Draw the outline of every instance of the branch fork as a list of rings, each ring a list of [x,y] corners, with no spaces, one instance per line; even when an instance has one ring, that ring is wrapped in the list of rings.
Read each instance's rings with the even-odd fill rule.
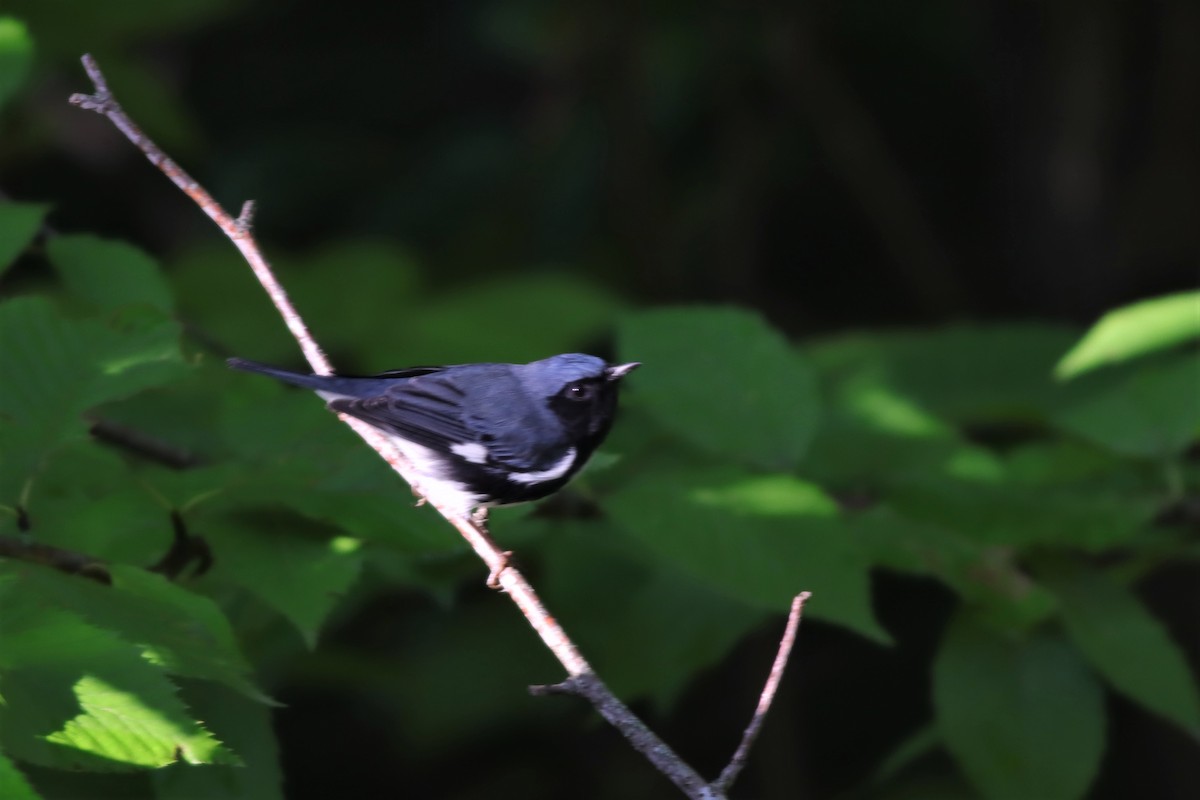
[[[550,615],[525,577],[510,561],[511,552],[501,550],[492,539],[484,521],[459,515],[422,496],[417,475],[402,454],[380,433],[362,421],[339,414],[340,418],[365,440],[410,485],[417,496],[432,506],[459,532],[490,570],[488,585],[506,592],[569,676],[559,684],[529,687],[532,695],[569,694],[585,699],[688,798],[710,800],[724,798],[746,761],[772,703],[795,641],[804,603],[810,595],[807,591],[794,598],[775,661],[755,712],[732,759],[715,781],[707,782],[655,734],[608,689],[558,622]],[[85,54],[81,61],[96,90],[91,94],[76,93],[70,96],[69,103],[103,115],[162,172],[216,223],[242,254],[289,329],[315,374],[332,375],[331,364],[309,331],[259,249],[252,232],[255,203],[247,200],[235,219],[214,198],[140,130],[116,100],[94,58]]]

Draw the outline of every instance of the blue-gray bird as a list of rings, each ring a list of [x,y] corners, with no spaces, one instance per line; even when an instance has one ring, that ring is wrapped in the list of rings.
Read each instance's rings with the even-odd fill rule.
[[[597,357],[581,354],[562,354],[526,364],[485,363],[403,369],[368,377],[304,375],[241,359],[228,359],[230,367],[264,374],[315,391],[332,409],[360,419],[386,433],[419,473],[421,491],[431,502],[464,516],[477,509],[541,499],[558,490],[578,472],[606,436],[614,419],[619,383],[639,363],[609,364]]]

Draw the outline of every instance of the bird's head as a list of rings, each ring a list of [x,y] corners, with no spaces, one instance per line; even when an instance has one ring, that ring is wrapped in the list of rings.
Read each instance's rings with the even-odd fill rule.
[[[597,357],[583,354],[562,354],[516,367],[523,386],[535,396],[543,399],[572,435],[583,437],[603,437],[611,424],[616,405],[617,391],[622,378],[641,364],[634,362],[612,365]]]

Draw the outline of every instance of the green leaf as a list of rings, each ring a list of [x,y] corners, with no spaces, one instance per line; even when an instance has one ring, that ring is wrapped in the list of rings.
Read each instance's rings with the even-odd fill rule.
[[[1074,649],[1055,634],[1040,633],[1023,640],[1000,636],[965,613],[949,625],[933,666],[933,698],[936,722],[945,743],[975,787],[990,800],[1073,800],[1084,795],[1096,774],[1104,747],[1105,715],[1102,689]]]
[[[890,331],[883,335],[830,339],[809,349],[823,374],[850,375],[861,372],[876,373],[883,382],[918,407],[957,424],[984,421],[1039,421],[1062,402],[1063,387],[1055,382],[1050,374],[1059,356],[1078,337],[1074,330],[1068,327],[1028,323],[961,326],[912,331]]]
[[[171,292],[155,261],[142,251],[125,242],[104,239],[90,235],[78,234],[52,237],[47,244],[47,254],[70,292],[89,304],[106,309],[135,304],[143,304],[169,314],[172,310]]]
[[[30,243],[49,209],[49,205],[41,204],[4,202],[0,206],[0,278],[5,271]],[[2,39],[5,20],[0,19],[0,39]],[[0,75],[4,74],[3,58],[0,54]],[[0,41],[0,53],[4,45]]]
[[[210,683],[186,682],[182,688],[185,699],[198,717],[240,755],[244,765],[232,766],[219,764],[199,765],[176,763],[153,773],[156,800],[283,800],[283,777],[279,762],[278,746],[271,721],[271,709]]]
[[[623,358],[644,362],[627,397],[629,402],[645,408],[667,429],[695,446],[751,464],[783,469],[794,467],[805,451],[816,427],[818,404],[814,377],[805,360],[792,350],[787,341],[755,314],[733,309],[679,308],[639,313],[626,318],[619,327],[619,349]]]
[[[1191,291],[1150,299],[1119,308],[1105,314],[1062,359],[1055,368],[1055,375],[1061,379],[1068,379],[1105,365],[1123,361],[1177,345],[1200,336],[1200,291]]]
[[[25,777],[1,750],[0,752],[0,796],[8,800],[41,800],[40,796],[36,793]]]
[[[33,57],[33,43],[24,24],[15,18],[7,16],[0,16],[0,110],[4,107],[10,99],[24,83],[30,70]],[[0,270],[5,265],[0,259]]]
[[[1164,458],[1176,455],[1200,436],[1200,358],[1191,356],[1159,364],[1145,365],[1115,385],[1106,387],[1065,409],[1057,415],[1056,422],[1061,427],[1123,455],[1152,458]]]
[[[161,766],[180,759],[192,763],[232,763],[237,759],[192,718],[164,673],[115,634],[89,624],[73,614],[44,607],[37,595],[18,593],[9,585],[5,594],[5,613],[0,634],[6,667],[0,681],[5,702],[0,704],[0,739],[8,753],[28,762],[60,769],[114,771]]]
[[[1181,649],[1170,637],[1162,623],[1152,617],[1132,592],[1099,572],[1065,566],[1039,573],[1044,585],[1057,595],[1064,623],[1071,638],[1104,678],[1118,690],[1148,709],[1178,724],[1196,738],[1200,738],[1200,693]]]
[[[138,483],[129,461],[113,450],[86,439],[61,447],[26,494],[24,507],[31,516],[38,541],[97,557],[104,560],[148,565],[158,560],[171,542],[171,523],[166,509]]]
[[[814,592],[806,612],[833,621],[879,641],[887,641],[871,610],[867,562],[848,523],[840,517],[835,503],[817,487],[787,475],[754,475],[733,470],[687,468],[645,475],[606,498],[603,506],[618,526],[658,558],[705,584],[751,605],[777,612],[788,608],[792,597],[805,589]]]
[[[358,578],[362,559],[355,546],[347,547],[348,541],[321,539],[263,526],[249,526],[227,518],[212,526],[206,536],[218,558],[212,576],[227,578],[255,594],[286,617],[299,631],[310,648],[315,647],[320,626],[339,599],[343,597]],[[263,570],[263,564],[271,564],[270,570]],[[396,491],[403,492],[403,487],[397,486]]]
[[[424,363],[457,363],[480,360],[522,362],[544,358],[559,352],[576,350],[606,334],[620,308],[620,302],[601,286],[586,279],[562,273],[546,272],[514,276],[464,287],[442,297],[427,301],[412,310],[413,318],[406,340],[401,340],[386,353],[377,350],[376,358],[397,358],[397,353],[410,353],[409,360],[416,359]]]
[[[216,681],[262,702],[272,702],[250,681],[250,669],[239,649],[228,621],[212,600],[172,584],[160,575],[139,568],[116,564],[109,567],[114,584],[110,587],[41,569],[22,573],[23,590],[35,596],[49,599],[93,624],[113,631],[139,648],[146,659],[173,674]]]
[[[146,308],[127,308],[101,321],[68,319],[45,298],[23,296],[0,305],[0,387],[0,487],[3,491],[24,480],[56,445],[82,436],[87,429],[81,414],[91,407],[170,380],[182,372],[178,326],[160,312]]]
[[[1009,547],[1071,545],[1099,551],[1135,536],[1154,517],[1162,498],[1110,492],[1097,496],[1094,486],[1054,487],[968,481],[931,476],[899,481],[885,493],[888,504],[904,516],[956,531],[966,540],[981,544]]]

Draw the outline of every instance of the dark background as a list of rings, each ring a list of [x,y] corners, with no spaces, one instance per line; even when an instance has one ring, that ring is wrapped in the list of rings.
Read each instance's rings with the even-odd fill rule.
[[[89,89],[76,58],[93,51],[131,114],[227,206],[258,199],[257,231],[268,252],[298,254],[332,240],[385,239],[407,248],[429,284],[448,288],[537,269],[583,271],[631,304],[707,301],[750,305],[796,338],[861,327],[1026,318],[1088,323],[1116,304],[1197,285],[1200,233],[1200,6],[1192,2],[883,2],[610,3],[496,2],[350,3],[292,0],[64,5],[27,0],[4,4],[26,21],[39,48],[34,85],[0,141],[0,189],[17,200],[53,200],[52,226],[125,238],[171,261],[217,235],[208,221],[100,119],[65,106],[68,93]],[[412,797],[557,796],[671,796],[672,790],[585,710],[564,699],[522,700],[523,682],[554,679],[542,664],[511,685],[520,716],[433,748],[405,742],[403,716],[365,692],[331,691],[307,675],[283,692],[278,724],[290,798],[371,796],[377,786]],[[938,584],[880,575],[875,587],[880,620],[901,644],[887,651],[834,627],[805,623],[798,658],[739,795],[841,797],[929,715],[925,667],[952,600]],[[647,709],[653,725],[705,774],[715,774],[733,747],[771,660],[778,624],[740,645],[717,669],[695,677],[673,709]],[[1147,776],[1161,777],[1162,796],[1196,796],[1195,746],[1115,697],[1109,751],[1094,798],[1150,797]],[[392,621],[417,617],[455,637],[455,613],[418,594],[386,595],[331,630],[330,643],[375,647]],[[1160,574],[1144,595],[1160,614],[1188,572]],[[510,613],[475,582],[456,599],[465,607]]]

